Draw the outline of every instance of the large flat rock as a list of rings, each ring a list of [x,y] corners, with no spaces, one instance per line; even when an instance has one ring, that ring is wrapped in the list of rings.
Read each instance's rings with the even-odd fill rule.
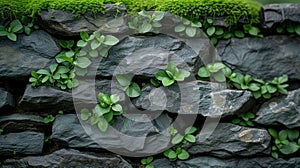
[[[13,107],[15,103],[14,102],[13,95],[7,91],[2,88],[0,88],[0,109],[2,109],[8,107]]]

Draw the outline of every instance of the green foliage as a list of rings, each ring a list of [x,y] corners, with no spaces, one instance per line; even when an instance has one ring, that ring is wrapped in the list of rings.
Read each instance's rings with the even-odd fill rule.
[[[190,76],[190,72],[187,71],[182,69],[178,69],[174,63],[173,62],[169,62],[167,66],[166,70],[162,70],[158,71],[155,75],[156,79],[162,81],[163,86],[167,87],[168,86],[172,85],[175,81],[184,81],[185,78],[189,76]]]
[[[279,156],[279,151],[281,154],[288,155],[292,154],[298,151],[300,147],[300,143],[299,132],[298,130],[294,130],[286,129],[279,131],[279,132],[274,129],[270,128],[268,130],[273,139],[272,154],[273,157],[277,159]]]
[[[203,27],[202,26],[201,22],[197,21],[193,21],[193,22],[185,18],[181,17],[181,22],[176,27],[175,25],[174,31],[178,33],[180,33],[181,36],[194,37],[195,37],[199,36],[200,32],[200,29],[199,28]]]
[[[152,156],[148,156],[150,157],[144,158],[141,160],[142,165],[146,168],[154,168],[153,164],[152,166],[151,163],[153,161],[153,157]]]
[[[52,115],[49,115],[43,119],[43,122],[46,124],[53,122],[55,119],[56,118]]]
[[[98,93],[98,103],[92,111],[92,112],[85,108],[81,110],[81,114],[80,115],[82,120],[87,121],[92,125],[98,124],[97,125],[100,131],[104,132],[108,129],[108,124],[112,124],[114,121],[114,116],[117,116],[122,114],[123,110],[122,106],[116,103],[120,100],[120,97],[116,94],[110,95],[102,93]]]
[[[140,96],[141,94],[141,90],[138,84],[134,82],[131,82],[131,80],[129,76],[128,75],[118,74],[117,73],[116,78],[117,80],[121,86],[121,88],[128,96],[133,98],[136,97]]]
[[[292,36],[300,36],[300,24],[297,24],[290,22],[283,24],[282,25],[277,27],[276,30],[277,33],[282,34],[290,34]]]
[[[170,128],[169,131],[170,133],[173,137],[171,141],[171,142],[174,146],[166,151],[164,153],[165,156],[169,158],[169,160],[174,161],[178,159],[183,160],[184,160],[188,159],[190,155],[189,154],[186,150],[181,148],[182,145],[188,142],[193,143],[197,140],[196,139],[194,135],[191,135],[197,131],[198,130],[194,127],[191,126],[185,129],[184,135],[182,135],[174,128]]]
[[[49,142],[51,140],[51,136],[45,136],[44,138],[44,142]]]
[[[23,30],[26,35],[30,35],[33,31],[39,29],[39,26],[34,23],[30,18],[26,16],[22,16],[21,19],[22,24],[23,26]]]
[[[130,20],[128,23],[129,28],[136,30],[137,33],[143,33],[152,32],[159,33],[159,28],[163,27],[161,26],[163,25],[159,22],[163,19],[164,15],[164,12],[155,11],[152,15],[147,12],[143,10],[135,14],[131,15]]]
[[[237,124],[243,126],[247,126],[254,127],[254,123],[251,120],[255,118],[255,114],[250,112],[248,112],[243,114],[242,114],[240,118],[233,119],[232,122],[233,124]]]
[[[13,20],[9,25],[8,27],[3,27],[5,26],[0,25],[0,36],[5,36],[12,41],[17,41],[17,35],[15,34],[20,33],[21,33],[23,28],[23,27],[22,23],[18,20]]]
[[[0,136],[2,134],[3,130],[4,129],[0,129]]]
[[[117,2],[121,1],[124,5],[125,4],[127,12],[130,13],[135,13],[143,10],[147,11],[154,10],[158,5],[159,4],[164,2],[164,0],[146,0],[148,1],[142,0],[112,0],[112,2]],[[110,1],[105,2],[106,3]]]
[[[249,90],[251,91],[255,99],[262,97],[266,99],[270,99],[272,95],[280,93],[281,94],[288,94],[288,91],[286,89],[289,85],[285,83],[289,80],[287,75],[283,75],[279,77],[275,77],[272,81],[268,81],[266,82],[260,79],[254,79],[249,75],[244,75],[240,73],[235,73],[231,71],[231,69],[226,66],[222,63],[216,62],[218,63],[212,63],[205,66],[200,67],[198,74],[201,80],[208,80],[210,76],[211,77],[217,82],[224,82],[226,81],[229,87],[234,87],[238,89]]]

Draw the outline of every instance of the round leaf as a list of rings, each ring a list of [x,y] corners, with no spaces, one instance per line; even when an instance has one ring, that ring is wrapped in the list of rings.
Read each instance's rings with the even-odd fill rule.
[[[124,86],[129,86],[131,82],[131,80],[129,76],[128,75],[118,74],[117,73],[116,78],[117,80],[121,86],[126,87]]]
[[[118,94],[114,94],[110,96],[110,98],[113,104],[114,104],[120,100],[120,98]]]
[[[175,81],[174,80],[167,77],[163,78],[162,82],[163,86],[167,87],[168,86],[172,85]]]
[[[77,57],[77,62],[79,67],[82,68],[87,68],[91,63],[91,62],[88,58],[84,57],[79,57],[78,59]]]
[[[234,33],[235,36],[239,38],[244,38],[244,33],[241,31],[240,30],[236,30]]]
[[[182,24],[180,24],[175,27],[175,32],[183,32],[185,30],[185,26]]]
[[[107,130],[108,126],[108,122],[103,118],[99,118],[98,127],[100,131],[105,132]]]
[[[149,32],[152,28],[152,25],[151,24],[147,22],[142,22],[144,23],[140,26],[139,27],[138,31],[139,29],[139,33],[145,33]]]
[[[122,106],[120,104],[116,104],[112,106],[112,110],[119,112],[123,111],[122,110]]]
[[[159,71],[155,74],[155,76],[158,80],[162,80],[167,77],[168,77],[167,73],[165,71],[161,70]]]
[[[119,41],[119,39],[111,35],[106,35],[105,38],[104,44],[107,45],[112,46],[118,43]]]
[[[215,30],[215,27],[209,27],[206,31],[206,32],[208,36],[212,36],[215,32],[216,28]]]
[[[137,97],[141,95],[141,90],[138,84],[134,83],[133,83],[127,88],[126,93],[129,97],[133,97],[131,98]]]
[[[198,75],[201,77],[210,77],[210,73],[207,69],[207,68],[203,66],[201,67],[200,67],[198,71]]]
[[[196,28],[194,27],[187,27],[186,30],[186,35],[189,37],[194,37],[196,34]]]
[[[174,145],[181,143],[184,138],[184,136],[183,136],[178,133],[178,134],[175,135],[172,139],[171,143]]]
[[[81,114],[80,115],[82,120],[84,120],[84,121],[88,119],[91,113],[90,112],[87,108],[85,108],[81,110]]]
[[[294,142],[289,142],[289,143],[284,145],[279,149],[280,151],[281,152],[286,155],[288,155],[296,152],[297,150],[298,152],[299,146]]]
[[[186,150],[182,149],[181,151],[182,152],[178,154],[178,158],[181,160],[185,160],[189,158],[190,155],[189,154]]]
[[[188,134],[190,135],[187,135],[183,138],[189,142],[194,143],[196,140],[195,136]]]

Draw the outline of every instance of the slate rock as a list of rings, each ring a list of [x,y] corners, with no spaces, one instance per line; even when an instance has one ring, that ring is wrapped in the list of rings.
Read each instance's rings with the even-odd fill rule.
[[[162,69],[166,69],[168,62],[172,61],[175,64],[181,69],[184,69],[196,73],[202,64],[200,57],[207,54],[207,52],[204,52],[199,55],[187,45],[182,41],[166,35],[157,35],[155,36],[140,36],[128,37],[122,40],[116,45],[111,48],[110,49],[108,58],[103,58],[97,66],[98,66],[97,76],[101,76],[108,77],[112,76],[116,74],[131,74],[139,76],[148,77],[153,77],[157,71]],[[206,39],[204,39],[196,42],[200,42],[199,43],[198,47],[206,47]]]
[[[104,14],[100,14],[100,13],[95,16],[93,16],[88,12],[85,14],[78,17],[74,14],[70,12],[59,10],[52,11],[52,9],[44,10],[41,11],[40,16],[39,25],[52,34],[64,36],[79,36],[80,32],[85,31],[89,33],[89,34],[99,29],[105,25],[109,25],[111,27],[103,29],[102,33],[106,33],[110,34],[125,31],[127,31],[128,27],[125,23],[124,17],[126,9],[124,5],[119,5],[118,9],[120,13],[117,13],[117,7],[113,4],[105,4],[105,9]]]
[[[152,136],[164,131],[165,135],[168,130],[166,128],[162,128],[160,122],[169,122],[168,127],[172,121],[166,116],[168,115],[163,115],[157,118],[156,117],[157,122],[151,122],[150,118],[144,115],[140,116],[127,114],[126,118],[124,117],[117,117],[114,122],[113,127],[109,127],[109,128],[105,133],[101,133],[97,126],[91,126],[88,122],[79,121],[76,115],[70,114],[61,116],[57,116],[52,129],[52,140],[56,141],[65,142],[68,147],[76,148],[95,149],[97,150],[106,149],[115,153],[130,156],[137,156],[142,157],[142,155],[150,154],[166,148],[169,144],[170,137],[162,135],[163,136]]]
[[[4,133],[8,131],[11,133],[12,132],[18,132],[31,130],[32,131],[40,131],[42,132],[45,125],[42,117],[35,115],[14,114],[13,114],[6,116],[1,116],[0,119],[0,129],[1,127],[4,131]]]
[[[206,117],[228,116],[236,113],[240,111],[248,108],[253,104],[251,98],[251,93],[247,91],[232,90],[224,89],[224,84],[220,84],[201,81],[193,81],[191,82],[184,82],[177,85],[172,85],[168,87],[163,87],[155,88],[151,86],[147,86],[143,88],[141,96],[133,100],[133,104],[138,108],[148,110],[167,110],[168,112],[182,114],[200,114]]]
[[[122,157],[113,155],[111,156],[99,156],[99,154],[82,152],[72,149],[62,149],[52,153],[48,155],[42,156],[33,156],[25,157],[21,159],[7,159],[1,162],[3,168],[16,168],[14,167],[22,168],[26,168],[30,167],[35,168],[47,167],[52,168],[63,167],[67,167],[80,168],[84,167],[88,168],[101,167],[130,168],[133,167],[125,160]]]
[[[45,69],[49,67],[52,63],[52,58],[60,52],[60,48],[57,45],[54,40],[49,34],[42,30],[38,30],[33,32],[30,36],[20,35],[19,34],[18,39],[15,43],[7,39],[0,40],[0,78],[5,79],[17,79],[24,78],[30,76],[32,70]]]
[[[212,132],[203,130],[196,136],[196,142],[191,145],[189,145],[188,150],[191,154],[207,154],[212,156],[216,156],[221,158],[225,158],[237,156],[249,156],[261,154],[269,154],[270,152],[269,148],[271,138],[266,129],[262,129],[252,128],[243,127],[227,123],[219,123],[216,128]],[[208,127],[213,127],[213,125],[209,125]]]
[[[175,167],[175,162],[171,162],[167,159],[165,158],[161,158],[163,159],[155,159],[151,162],[151,166],[152,165],[156,168],[156,167],[161,168],[175,168],[176,166]]]
[[[292,38],[285,36],[267,36],[269,37],[259,38],[252,37],[240,39],[233,38],[229,40],[225,41],[220,41],[217,46],[218,52],[223,62],[229,66],[233,71],[251,75],[256,78],[261,78],[265,80],[271,80],[276,77],[286,74],[288,75],[290,79],[299,80],[300,78],[300,47],[299,49],[300,37]]]
[[[199,156],[201,157],[197,157],[184,161],[177,161],[177,167],[180,168],[199,168],[197,167],[204,168],[242,168],[240,167],[247,168],[278,168],[283,168],[298,167],[299,165],[300,159],[299,157],[295,158],[291,158],[287,160],[281,158],[277,159],[275,159],[271,157],[264,157],[244,158],[222,159],[211,157],[203,156]]]
[[[6,107],[13,107],[15,103],[14,102],[13,95],[2,88],[0,88],[0,109],[2,109]]]
[[[1,143],[0,150],[0,155],[5,156],[12,156],[14,151],[18,154],[28,155],[37,154],[41,154],[42,152],[43,147],[44,143],[44,134],[42,133],[29,131],[25,131],[25,132],[16,133],[12,133],[1,135],[0,136],[0,145]]]
[[[257,116],[254,121],[261,124],[266,125],[283,125],[289,128],[293,128],[300,127],[300,89],[296,89],[298,90],[290,91],[289,90],[288,95],[284,95],[279,97],[274,98],[266,102],[261,106],[256,115],[258,115]]]
[[[263,5],[261,10],[262,22],[263,28],[274,28],[274,26],[281,24],[286,21],[290,21],[298,23],[300,23],[300,4],[298,3],[284,3],[282,4],[269,4]]]
[[[70,91],[63,91],[56,88],[44,86],[36,87],[37,88],[30,86],[32,85],[27,85],[25,92],[22,98],[19,103],[18,108],[23,110],[26,111],[46,111],[48,112],[62,110],[69,111],[74,109],[73,101],[72,99],[72,95]]]

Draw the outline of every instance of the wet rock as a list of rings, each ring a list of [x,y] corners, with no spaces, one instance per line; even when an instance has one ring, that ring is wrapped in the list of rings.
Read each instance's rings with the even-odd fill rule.
[[[0,109],[7,108],[5,107],[10,107],[14,106],[14,102],[13,95],[10,93],[6,91],[2,88],[0,88]]]
[[[19,34],[17,42],[13,42],[7,39],[0,40],[0,78],[5,79],[17,79],[24,78],[30,76],[32,70],[42,69],[46,69],[51,65],[52,59],[57,54],[61,51],[56,44],[53,38],[47,33],[41,30],[38,31],[34,31],[30,36],[20,35]]]
[[[142,36],[128,37],[124,39],[118,44],[110,49],[109,56],[102,59],[98,66],[97,76],[112,76],[116,74],[131,74],[139,76],[148,77],[153,77],[156,72],[161,69],[166,69],[168,62],[172,61],[180,68],[196,73],[201,65],[202,65],[200,57],[208,53],[203,53],[199,56],[188,46],[184,44],[184,42],[166,35],[157,35],[149,37]],[[200,41],[198,47],[207,43],[206,39],[202,39],[204,40]]]
[[[298,3],[293,3],[289,4],[287,3],[285,4],[271,4],[263,5],[262,7],[261,14],[263,17],[263,23],[262,23],[264,28],[272,28],[277,25],[281,24],[286,21],[290,21],[298,23],[300,23],[300,13],[299,8],[300,10],[300,4]]]
[[[13,153],[25,155],[40,154],[42,153],[42,151],[44,143],[44,134],[42,133],[29,131],[25,131],[25,132],[16,133],[12,133],[1,135],[0,136],[0,156],[11,156],[14,154]]]
[[[152,165],[156,168],[156,167],[163,168],[174,168],[176,167],[174,162],[170,162],[168,159],[164,158],[160,159],[154,159],[152,163],[151,161],[151,165]]]
[[[81,152],[73,149],[62,149],[51,154],[43,156],[33,156],[25,157],[21,159],[8,159],[1,162],[3,168],[16,168],[14,167],[22,168],[33,167],[31,168],[52,167],[72,167],[76,168],[87,167],[102,167],[129,168],[133,167],[125,160],[121,157],[112,155],[113,156],[99,156],[98,154]]]
[[[0,119],[0,128],[4,130],[4,133],[8,131],[11,132],[17,132],[29,130],[34,131],[43,131],[43,129],[45,125],[43,121],[43,118],[39,116],[33,115],[14,114],[6,116],[1,116]]]
[[[254,121],[261,124],[266,125],[284,125],[289,128],[291,128],[300,127],[300,89],[292,91],[289,91],[288,95],[274,98],[264,103],[261,107],[257,113],[257,116]]]
[[[217,49],[223,62],[233,69],[233,71],[240,72],[247,74],[252,75],[257,78],[261,78],[267,80],[271,80],[276,77],[286,74],[288,75],[290,79],[299,80],[300,78],[300,47],[299,49],[300,38],[290,38],[287,36],[269,36],[262,38],[248,38],[238,39],[234,38],[227,41],[220,41],[217,46]]]
[[[163,87],[155,88],[151,86],[148,86],[144,88],[141,96],[133,100],[133,103],[137,108],[154,111],[155,110],[167,110],[168,112],[182,114],[200,114],[206,117],[228,116],[237,113],[238,111],[247,109],[252,102],[251,99],[251,93],[247,91],[232,90],[224,89],[222,84],[213,83],[200,81],[194,81],[190,82],[179,83],[178,85],[172,85],[169,87]]]
[[[271,138],[266,129],[262,129],[252,128],[243,127],[227,123],[219,123],[212,133],[208,128],[208,131],[203,131],[199,133],[196,137],[196,143],[189,145],[188,150],[191,154],[202,154],[204,153],[212,156],[216,156],[222,158],[237,156],[249,156],[261,154],[269,154],[270,152],[269,148]],[[214,128],[214,124],[210,125],[206,125],[206,127],[210,127]]]
[[[123,16],[126,9],[124,5],[119,5],[118,9],[120,13],[117,13],[117,7],[113,4],[106,4],[104,14],[98,14],[95,16],[91,16],[91,14],[87,13],[79,17],[72,13],[60,10],[55,10],[53,13],[52,9],[42,10],[40,14],[41,17],[39,22],[41,27],[42,27],[50,33],[63,36],[77,36],[83,31],[90,33],[100,29],[101,27],[105,27],[105,25],[109,25],[109,27],[100,32],[110,34],[120,32],[127,31],[128,27],[125,25],[125,21]]]
[[[44,86],[37,87],[37,88],[33,87],[30,85],[28,85],[22,98],[19,103],[18,108],[19,108],[25,111],[46,111],[48,112],[62,110],[69,111],[74,109],[72,97],[72,95],[70,91],[63,91],[56,88]]]

